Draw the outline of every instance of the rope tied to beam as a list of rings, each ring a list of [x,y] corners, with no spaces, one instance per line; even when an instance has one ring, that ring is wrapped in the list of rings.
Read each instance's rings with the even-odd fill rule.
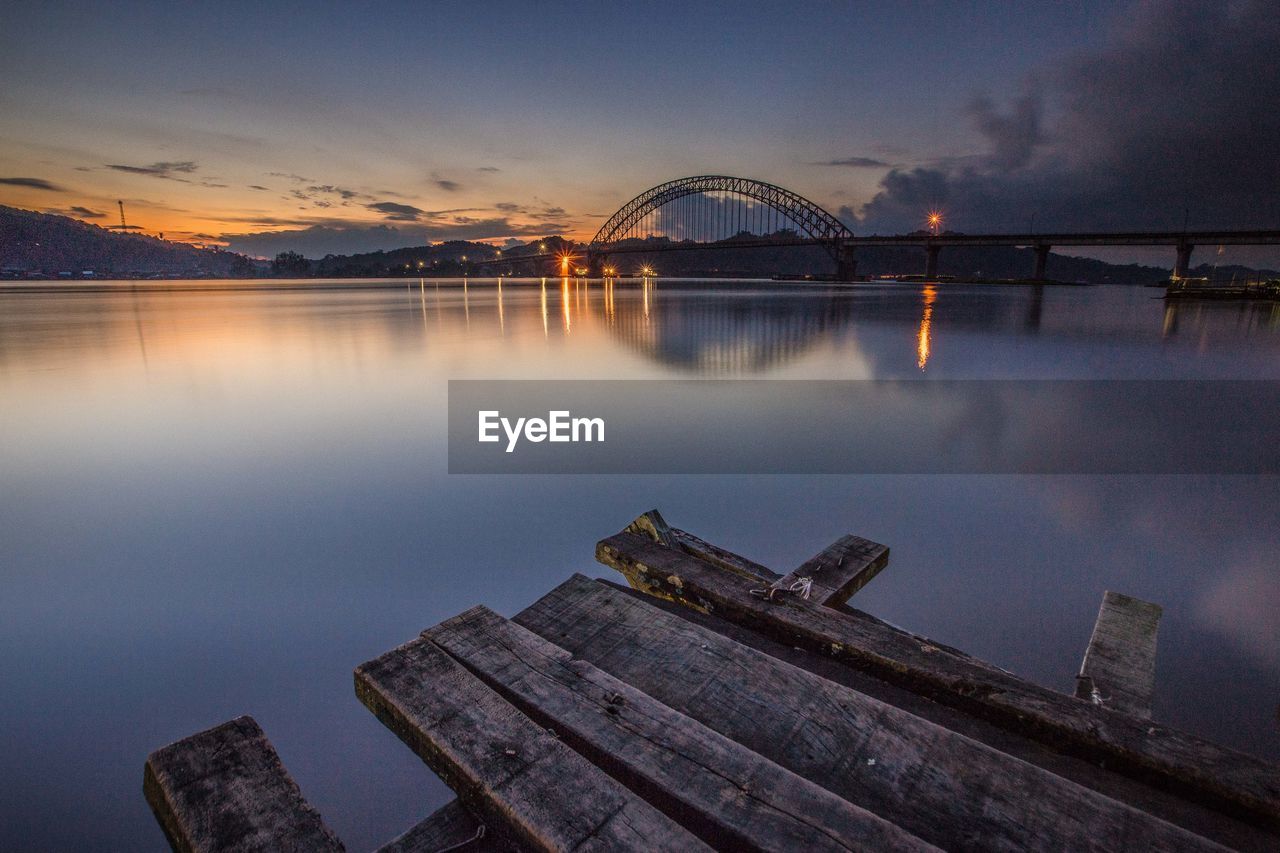
[[[811,594],[813,581],[812,576],[800,576],[787,587],[782,586],[783,578],[771,584],[767,587],[751,589],[748,594],[767,601],[776,601],[781,593],[792,593],[799,594],[801,598],[808,600]]]
[[[469,838],[448,846],[438,849],[433,853],[452,853],[481,840],[486,835],[486,826],[481,822],[477,827],[475,834]]]

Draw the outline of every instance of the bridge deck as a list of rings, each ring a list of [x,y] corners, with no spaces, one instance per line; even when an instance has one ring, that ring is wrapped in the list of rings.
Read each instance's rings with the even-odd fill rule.
[[[1280,842],[1280,775],[1275,767],[1116,708],[1042,688],[939,643],[905,632],[848,606],[846,600],[888,563],[888,548],[858,537],[844,537],[792,572],[780,574],[669,525],[654,511],[597,544],[597,557],[627,578],[630,588],[576,574],[510,620],[476,606],[356,669],[357,696],[456,791],[456,799],[383,848],[387,850],[678,849],[770,850],[929,849],[1013,850],[1158,848],[1171,850],[1276,849]],[[160,750],[148,760],[148,798],[176,849],[232,849],[206,830],[211,815],[267,847],[287,843],[300,826],[328,844],[331,839],[255,726],[241,721],[245,745],[206,732]],[[1146,632],[1139,651],[1144,661],[1154,653],[1154,632]],[[1124,651],[1125,631],[1107,631],[1113,651]],[[260,756],[243,772],[239,754]]]

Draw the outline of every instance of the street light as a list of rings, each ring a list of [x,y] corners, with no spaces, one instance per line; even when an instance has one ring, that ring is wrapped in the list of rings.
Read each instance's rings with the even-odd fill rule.
[[[929,212],[927,219],[928,224],[934,236],[939,234],[942,221],[942,216],[941,212],[935,210]]]

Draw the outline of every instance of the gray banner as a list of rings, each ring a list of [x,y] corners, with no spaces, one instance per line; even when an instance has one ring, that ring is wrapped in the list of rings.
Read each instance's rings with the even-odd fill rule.
[[[739,380],[545,381],[449,381],[449,473],[460,474],[612,473],[617,474],[1045,474],[1280,474],[1280,381],[1036,381],[1008,380],[800,381]]]

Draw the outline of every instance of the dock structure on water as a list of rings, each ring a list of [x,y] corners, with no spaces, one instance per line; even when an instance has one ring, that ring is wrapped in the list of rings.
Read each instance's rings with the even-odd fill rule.
[[[947,646],[897,628],[846,603],[887,565],[889,548],[855,536],[843,537],[794,570],[782,575],[670,525],[654,510],[597,544],[596,557],[625,576],[629,587],[576,574],[510,620],[478,605],[354,670],[357,697],[452,788],[458,797],[380,849],[385,851],[604,850],[1280,850],[1280,768],[1150,720],[1159,607],[1107,592],[1072,695],[1044,688]],[[256,722],[242,717],[155,751],[146,762],[143,790],[170,842],[178,850],[341,850],[342,844],[305,800]]]

